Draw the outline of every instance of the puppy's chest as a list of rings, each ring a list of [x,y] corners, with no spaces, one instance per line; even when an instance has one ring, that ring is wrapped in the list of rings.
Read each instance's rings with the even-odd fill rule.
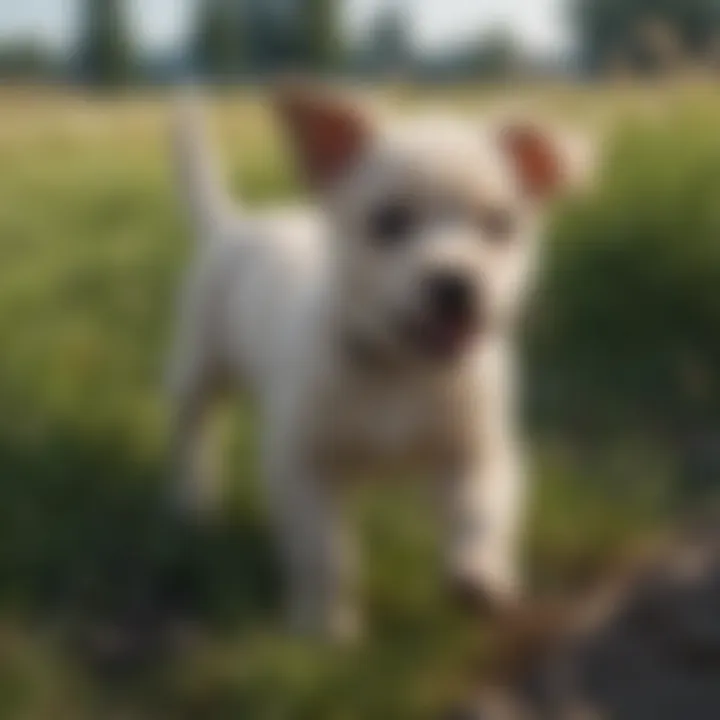
[[[432,460],[449,449],[461,424],[462,409],[455,398],[443,392],[432,392],[410,386],[400,387],[357,387],[337,395],[324,407],[321,422],[317,427],[316,446],[322,457],[337,463],[363,469],[385,464],[421,464]]]

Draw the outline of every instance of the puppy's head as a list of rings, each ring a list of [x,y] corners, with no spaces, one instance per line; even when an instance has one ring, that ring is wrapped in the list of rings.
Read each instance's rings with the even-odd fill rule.
[[[295,85],[279,91],[278,108],[293,142],[304,176],[321,198],[332,224],[336,280],[343,320],[350,331],[385,349],[435,362],[453,362],[490,334],[507,332],[513,325],[536,267],[543,206],[573,181],[573,160],[552,132],[530,123],[508,122],[473,123],[434,117],[397,124],[384,123],[359,104],[329,91]]]

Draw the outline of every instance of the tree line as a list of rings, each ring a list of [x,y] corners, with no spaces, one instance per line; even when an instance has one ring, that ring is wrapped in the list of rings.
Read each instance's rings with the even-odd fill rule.
[[[318,72],[354,72],[370,75],[397,72],[450,79],[502,76],[517,71],[524,61],[522,49],[509,31],[496,30],[446,48],[441,55],[430,56],[413,47],[410,25],[411,1],[385,0],[362,37],[349,40],[342,30],[342,0],[197,0],[184,50],[167,72],[175,76],[184,69],[212,82],[261,75],[288,69]],[[655,72],[700,59],[720,64],[720,0],[566,0],[577,46],[576,68],[588,75],[606,74],[620,67],[635,72]],[[71,70],[73,75],[89,85],[111,87],[142,79],[148,72],[147,61],[139,57],[127,0],[76,0],[80,5],[80,27]],[[0,75],[58,74],[58,63],[36,41],[6,43],[0,50]]]
[[[339,45],[337,2],[332,0],[199,0],[192,22],[184,64],[195,73],[210,78],[235,77],[242,73],[255,74],[290,66],[319,71],[331,69],[336,62]],[[138,67],[135,44],[132,35],[128,3],[124,0],[83,0],[82,26],[78,47],[78,71],[83,79],[93,85],[117,85],[131,80]]]

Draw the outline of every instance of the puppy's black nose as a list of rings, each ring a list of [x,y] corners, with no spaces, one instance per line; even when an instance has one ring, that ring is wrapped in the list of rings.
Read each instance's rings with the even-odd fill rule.
[[[442,319],[455,320],[469,320],[475,313],[475,296],[473,284],[469,279],[458,273],[444,272],[428,278],[427,285],[428,299],[434,313]]]

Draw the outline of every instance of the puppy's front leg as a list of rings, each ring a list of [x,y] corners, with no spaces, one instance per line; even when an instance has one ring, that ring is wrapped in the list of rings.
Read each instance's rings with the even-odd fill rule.
[[[356,566],[355,549],[345,519],[342,488],[327,482],[324,473],[293,454],[271,463],[270,474],[271,511],[274,515],[287,582],[287,612],[291,629],[302,634],[327,637],[341,642],[354,640],[359,632],[359,618],[356,606]]]
[[[518,547],[524,500],[524,473],[518,449],[508,439],[499,439],[494,443],[464,457],[455,467],[451,481],[448,501],[449,561],[452,580],[465,600],[490,609],[504,606],[515,599],[520,590]]]

